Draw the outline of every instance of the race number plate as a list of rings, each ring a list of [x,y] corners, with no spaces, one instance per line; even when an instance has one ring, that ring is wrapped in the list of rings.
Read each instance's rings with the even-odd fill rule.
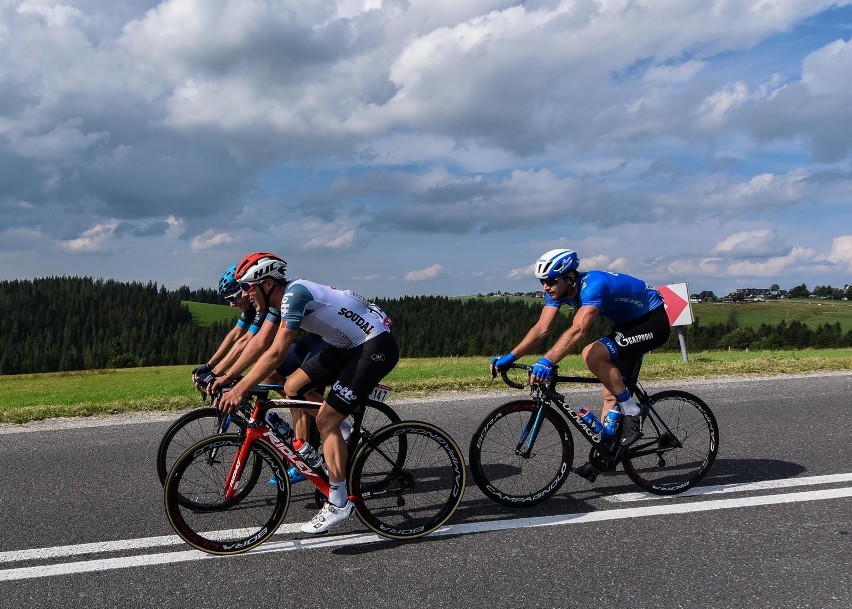
[[[386,402],[392,390],[391,387],[379,384],[371,392],[369,398],[374,401]]]

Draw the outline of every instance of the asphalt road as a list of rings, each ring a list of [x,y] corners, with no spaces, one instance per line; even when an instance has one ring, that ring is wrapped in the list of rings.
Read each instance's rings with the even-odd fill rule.
[[[34,607],[345,607],[640,607],[845,608],[852,606],[852,430],[849,423],[852,372],[844,374],[741,380],[688,381],[676,385],[702,397],[713,408],[721,429],[720,451],[712,469],[694,495],[655,499],[639,493],[623,473],[599,477],[594,485],[572,475],[558,494],[540,506],[517,511],[487,501],[470,480],[463,502],[446,529],[408,544],[376,539],[354,518],[323,538],[311,539],[285,532],[245,556],[215,558],[193,551],[177,540],[165,518],[153,460],[157,443],[172,417],[134,417],[0,429],[0,608]],[[446,429],[465,451],[473,430],[490,408],[521,392],[484,396],[456,396],[410,402],[390,400],[403,417],[428,420]],[[311,497],[297,485],[285,528],[307,520],[316,511]],[[593,391],[577,391],[577,403],[597,403]],[[672,383],[658,383],[652,389],[671,388]]]

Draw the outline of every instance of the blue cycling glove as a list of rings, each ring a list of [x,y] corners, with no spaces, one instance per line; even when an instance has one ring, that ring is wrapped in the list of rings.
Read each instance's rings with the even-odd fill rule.
[[[517,358],[512,352],[508,354],[492,358],[491,363],[497,370],[502,371],[508,368],[511,364],[515,362]]]
[[[530,373],[542,381],[550,381],[552,374],[552,362],[545,357],[542,357],[539,361],[534,364]]]

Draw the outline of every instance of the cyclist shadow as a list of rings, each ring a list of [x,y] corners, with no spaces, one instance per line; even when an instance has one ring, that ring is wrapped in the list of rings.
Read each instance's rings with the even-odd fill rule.
[[[594,512],[607,507],[594,504],[593,502],[620,494],[642,492],[626,475],[620,467],[616,472],[601,474],[593,484],[572,473],[562,488],[550,498],[535,506],[514,508],[498,505],[483,495],[474,484],[469,484],[465,498],[452,519],[451,523],[469,523],[489,519],[510,519],[522,517],[555,516],[570,513]],[[792,478],[805,472],[808,468],[796,463],[773,459],[716,459],[710,471],[696,487],[738,484]]]
[[[570,475],[563,487],[550,498],[535,506],[513,508],[499,505],[484,496],[468,476],[469,483],[462,503],[447,524],[463,526],[458,536],[475,532],[464,526],[493,521],[554,516],[594,512],[611,508],[594,502],[624,493],[642,492],[620,469],[616,472],[601,474],[595,483],[590,483],[575,474]],[[697,487],[739,484],[790,478],[806,472],[807,468],[799,464],[775,459],[716,459],[710,471]],[[335,548],[332,553],[343,555],[358,555],[415,544],[438,542],[447,537],[454,537],[453,532],[406,541],[382,540],[375,543]]]

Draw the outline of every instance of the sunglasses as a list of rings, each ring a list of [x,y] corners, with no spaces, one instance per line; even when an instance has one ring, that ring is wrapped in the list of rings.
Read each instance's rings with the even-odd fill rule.
[[[227,302],[232,303],[236,303],[239,299],[241,297],[241,293],[239,292],[235,292],[235,293],[228,295],[224,296],[224,298]]]
[[[546,285],[551,287],[555,285],[560,281],[561,277],[553,279],[549,278],[545,278],[539,280],[542,285]]]
[[[256,282],[250,282],[240,283],[239,285],[242,291],[246,293],[250,291],[253,286],[258,285],[262,282],[260,281]]]

